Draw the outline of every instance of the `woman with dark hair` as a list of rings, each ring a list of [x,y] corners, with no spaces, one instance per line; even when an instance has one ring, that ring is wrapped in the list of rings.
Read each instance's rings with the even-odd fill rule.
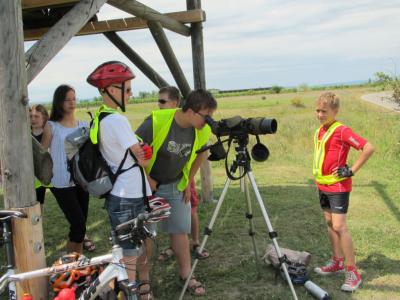
[[[89,195],[81,187],[77,186],[71,181],[70,174],[67,167],[67,158],[64,147],[65,138],[79,127],[88,127],[88,123],[83,121],[77,120],[75,116],[76,102],[75,90],[71,87],[67,85],[60,85],[54,92],[52,107],[50,117],[44,128],[42,142],[43,147],[48,148],[53,160],[53,177],[51,182],[52,186],[51,190],[70,225],[69,232],[69,240],[67,244],[67,251],[82,253],[86,230],[86,223],[88,211]],[[94,244],[92,243],[92,247],[87,250],[94,251]]]

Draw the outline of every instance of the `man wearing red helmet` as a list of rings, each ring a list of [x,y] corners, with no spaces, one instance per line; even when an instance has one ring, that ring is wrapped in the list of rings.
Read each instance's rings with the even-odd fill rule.
[[[133,131],[127,118],[118,112],[118,107],[125,112],[125,107],[132,94],[131,81],[135,76],[129,67],[119,61],[109,61],[96,68],[87,78],[88,83],[98,88],[104,103],[95,114],[90,132],[90,138],[94,144],[99,143],[99,148],[104,158],[114,173],[126,155],[125,163],[122,167],[123,172],[118,176],[112,190],[106,198],[105,205],[109,215],[111,225],[114,230],[117,225],[132,219],[145,210],[144,197],[152,195],[146,176],[142,176],[140,167],[145,167],[152,155],[150,147],[139,142]],[[130,241],[120,243],[124,254],[124,258],[130,266],[127,270],[130,282],[136,279],[135,270],[132,266],[136,256],[140,255],[138,262],[140,266],[139,273],[142,286],[147,285],[146,291],[148,295],[150,291],[148,286],[149,272],[145,253],[136,249]]]

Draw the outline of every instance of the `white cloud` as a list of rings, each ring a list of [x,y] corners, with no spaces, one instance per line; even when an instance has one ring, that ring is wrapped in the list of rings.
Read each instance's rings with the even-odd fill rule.
[[[291,1],[285,0],[247,0],[245,4],[239,1],[225,1],[203,0],[202,5],[207,15],[207,20],[204,24],[205,57],[208,87],[239,88],[272,83],[284,85],[299,82],[309,83],[366,79],[384,67],[400,64],[400,39],[397,31],[400,26],[400,7],[396,1],[355,0],[351,1],[343,0],[328,1],[306,0]],[[86,97],[95,96],[95,92],[85,81],[87,75],[100,63],[107,60],[121,60],[131,65],[133,64],[102,35],[75,38],[60,52],[38,76],[29,87],[31,98],[43,98],[47,89],[49,98],[57,85],[66,82],[78,87],[78,96]],[[149,31],[145,29],[120,33],[121,37],[170,83],[175,83]],[[191,39],[166,30],[167,35],[184,72],[191,84],[192,81]],[[184,1],[147,0],[142,2],[161,12],[181,11],[186,9]],[[99,19],[109,19],[130,16],[106,4],[98,13]],[[136,92],[143,90],[156,90],[155,86],[133,67],[138,75],[134,82]]]

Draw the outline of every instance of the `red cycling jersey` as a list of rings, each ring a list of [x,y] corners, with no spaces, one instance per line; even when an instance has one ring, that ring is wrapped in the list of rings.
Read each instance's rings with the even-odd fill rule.
[[[335,129],[335,131],[325,144],[325,158],[322,167],[322,175],[332,174],[334,169],[345,165],[350,148],[351,146],[357,150],[363,149],[367,141],[353,132],[349,127],[342,125]],[[347,179],[331,185],[324,185],[316,182],[318,189],[327,192],[350,192],[352,189],[352,182],[351,177]],[[319,132],[318,138],[320,141],[329,127],[322,126]]]

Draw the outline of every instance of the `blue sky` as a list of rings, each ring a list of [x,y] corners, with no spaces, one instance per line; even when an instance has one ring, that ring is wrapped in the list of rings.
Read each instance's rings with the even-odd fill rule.
[[[204,24],[204,40],[207,88],[233,89],[263,87],[272,85],[295,86],[304,83],[311,85],[358,80],[366,80],[372,77],[375,72],[382,71],[392,74],[400,72],[400,1],[380,0],[337,0],[333,1],[299,0],[295,1],[275,0],[249,0],[245,1],[227,0],[202,0],[202,6],[208,18]],[[60,84],[66,83],[75,87],[79,99],[90,99],[97,95],[97,91],[86,83],[86,76],[100,63],[110,60],[121,60],[132,67],[137,76],[133,82],[134,96],[140,91],[158,90],[129,60],[102,35],[93,35],[73,38],[31,83],[28,88],[31,102],[46,102],[51,101],[54,89]],[[158,72],[171,84],[176,85],[149,31],[145,29],[120,33],[121,37]],[[192,72],[191,39],[166,30],[167,35],[184,72],[191,86],[193,81]],[[186,1],[182,0],[169,1],[161,0],[142,1],[160,12],[182,11],[186,9]],[[98,14],[100,20],[130,16],[106,4]],[[34,43],[25,43],[26,50]]]

